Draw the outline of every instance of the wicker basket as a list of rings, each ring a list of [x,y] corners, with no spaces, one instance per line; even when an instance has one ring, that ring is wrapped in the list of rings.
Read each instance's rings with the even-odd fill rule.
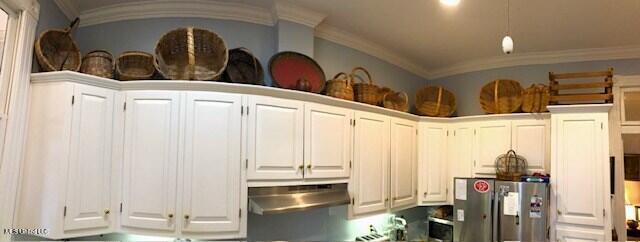
[[[101,77],[108,78],[113,78],[113,72],[114,68],[113,61],[113,56],[108,52],[104,50],[95,50],[85,55],[83,59],[80,71],[84,73]]]
[[[225,68],[228,61],[228,51],[225,43],[223,39],[215,33],[204,29],[188,27],[186,28],[179,28],[165,34],[158,42],[155,49],[156,59],[155,65],[157,69],[165,78],[177,80],[216,80],[220,78]]]
[[[151,78],[155,72],[154,64],[154,59],[153,55],[145,52],[137,51],[126,51],[121,54],[118,58],[116,62],[116,71],[119,80],[125,81],[132,80],[140,80],[151,79]]]
[[[409,108],[409,106],[408,95],[404,92],[395,92],[391,91],[393,92],[388,92],[384,95],[382,99],[383,107],[403,112],[408,112]]]
[[[442,87],[431,86],[427,86],[419,90],[416,95],[416,109],[420,115],[423,115],[435,117],[450,117],[455,112],[456,108],[456,100],[454,94],[447,90]]]
[[[526,175],[527,169],[527,162],[525,158],[521,156],[516,154],[515,150],[510,150],[505,154],[501,155],[497,157],[495,162],[496,176],[497,180],[515,181],[519,181],[522,176]]]
[[[383,101],[384,96],[389,93],[393,93],[395,92],[391,89],[387,87],[379,87],[378,91],[378,95],[379,99],[378,104],[380,106],[384,106]]]
[[[550,93],[549,89],[546,85],[538,84],[532,84],[529,88],[525,89],[523,93],[522,110],[524,112],[535,113],[547,112],[547,105],[549,105],[550,97]]]
[[[78,23],[78,19],[76,18],[69,27],[63,30],[57,29],[51,29],[43,32],[35,42],[35,52],[39,66],[42,71],[59,71],[64,70],[79,71],[80,69],[82,56],[78,47],[70,33],[74,30]]]
[[[336,74],[333,79],[326,82],[326,86],[325,93],[326,95],[346,100],[354,101],[354,91],[349,77],[345,72],[341,72]]]
[[[512,113],[517,111],[520,109],[522,102],[522,94],[523,90],[519,82],[512,80],[495,80],[482,87],[479,99],[483,110],[487,113],[493,114],[508,113]]]
[[[222,79],[227,82],[240,83],[247,84],[264,85],[264,71],[260,62],[249,50],[243,47],[242,47],[229,50],[229,59],[227,65],[223,74]]]
[[[352,70],[350,75],[352,82],[353,80],[354,95],[356,102],[366,103],[372,105],[378,105],[380,98],[379,93],[378,86],[374,85],[371,76],[367,70],[361,67],[357,67]],[[368,83],[363,80],[360,76],[356,74],[359,71],[364,72],[368,78]],[[355,83],[355,79],[361,80],[359,83]]]

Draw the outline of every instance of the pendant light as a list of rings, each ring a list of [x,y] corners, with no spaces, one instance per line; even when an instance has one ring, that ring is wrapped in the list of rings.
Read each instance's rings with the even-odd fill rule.
[[[509,1],[511,0],[507,0],[507,9],[506,13],[507,17],[507,29],[506,36],[503,38],[502,43],[502,49],[505,54],[511,54],[513,51],[514,45],[513,40],[509,35],[510,20],[509,17]]]

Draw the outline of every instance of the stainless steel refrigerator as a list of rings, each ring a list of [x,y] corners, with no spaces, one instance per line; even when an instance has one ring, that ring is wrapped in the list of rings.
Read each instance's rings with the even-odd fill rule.
[[[549,188],[547,183],[499,181],[494,179],[470,178],[454,178],[454,241],[548,241],[548,236]]]

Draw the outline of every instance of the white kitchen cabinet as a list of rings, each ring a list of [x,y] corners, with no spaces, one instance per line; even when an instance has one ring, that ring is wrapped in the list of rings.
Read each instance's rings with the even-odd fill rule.
[[[495,176],[495,161],[497,157],[505,153],[511,149],[511,121],[505,120],[495,120],[493,121],[483,121],[475,122],[475,139],[473,147],[474,151],[474,176]]]
[[[306,168],[304,175],[304,179],[348,179],[350,171],[350,164],[352,156],[352,129],[353,111],[348,109],[341,108],[311,103],[305,103],[304,126],[304,164]]]
[[[359,215],[378,212],[383,212],[387,209],[389,181],[389,147],[390,119],[386,116],[372,113],[356,111],[355,116],[354,156],[353,172],[349,184],[351,197],[352,197],[351,215]]]
[[[548,163],[550,159],[550,119],[528,119],[526,120],[516,120],[512,121],[512,129],[511,133],[512,137],[512,149],[519,155],[526,159],[529,173],[539,172],[544,173],[548,173],[549,168]]]
[[[110,210],[114,210],[111,206],[111,148],[113,119],[114,91],[95,87],[80,85],[74,85],[74,104],[72,118],[70,154],[68,167],[67,195],[65,223],[65,230],[70,230],[105,227],[109,226],[113,216]]]
[[[412,121],[394,118],[391,119],[390,142],[390,162],[391,167],[390,171],[391,185],[391,208],[404,208],[416,206],[417,198],[417,136],[417,123]]]
[[[299,180],[303,178],[304,166],[303,148],[304,136],[304,103],[299,101],[257,96],[248,96],[248,128],[247,143],[248,173],[247,175],[249,180]]]
[[[605,232],[600,230],[586,229],[559,228],[556,228],[556,241],[565,242],[592,242],[609,241],[606,239]]]
[[[240,229],[240,210],[242,206],[246,206],[246,200],[241,199],[242,182],[241,169],[244,165],[241,159],[242,132],[241,128],[242,118],[242,95],[236,94],[197,92],[187,92],[186,97],[186,108],[184,148],[184,167],[181,172],[182,203],[180,220],[182,225],[181,231],[184,236],[189,237],[197,236],[211,238],[223,233],[238,233]]]
[[[31,92],[31,100],[24,162],[16,223],[16,228],[48,228],[47,238],[57,239],[112,232],[117,214],[111,205],[112,173],[111,165],[112,151],[112,127],[114,115],[114,90],[70,83],[48,83],[33,85]]]
[[[451,190],[448,194],[448,203],[453,204],[453,194],[454,178],[458,177],[465,178],[473,177],[473,160],[474,158],[473,153],[474,131],[474,126],[470,123],[451,124],[447,153],[448,155],[449,173],[449,177],[447,181],[448,186]]]
[[[555,166],[553,170],[556,192],[555,197],[557,208],[557,222],[564,223],[595,226],[604,226],[605,214],[605,202],[608,191],[608,147],[608,135],[604,126],[607,121],[606,113],[603,115],[579,113],[581,114],[560,114],[552,116],[554,124],[554,153],[553,162]]]
[[[421,151],[420,172],[420,195],[419,200],[421,205],[432,205],[445,203],[447,199],[447,182],[449,177],[447,171],[447,136],[448,128],[447,124],[425,122],[421,124],[420,132],[420,147]]]
[[[162,233],[173,233],[176,229],[176,202],[179,128],[180,124],[180,92],[166,91],[131,91],[126,93],[125,130],[124,147],[121,225],[128,228],[152,230]]]

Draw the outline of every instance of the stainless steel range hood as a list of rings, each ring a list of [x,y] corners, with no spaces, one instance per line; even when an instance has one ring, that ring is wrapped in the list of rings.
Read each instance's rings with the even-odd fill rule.
[[[348,204],[350,200],[347,188],[347,183],[341,184],[317,185],[292,186],[272,187],[263,187],[249,188],[249,210],[254,213],[262,215],[267,214],[273,214],[298,211],[321,207],[325,207]]]

